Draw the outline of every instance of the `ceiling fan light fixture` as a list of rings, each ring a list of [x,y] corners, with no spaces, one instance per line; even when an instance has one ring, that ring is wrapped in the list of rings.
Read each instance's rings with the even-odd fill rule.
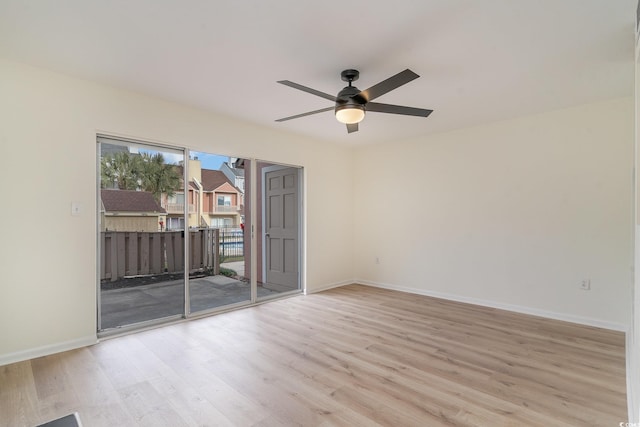
[[[365,111],[363,106],[350,104],[342,106],[336,107],[335,112],[336,119],[340,122],[346,124],[353,124],[361,122],[365,116]]]

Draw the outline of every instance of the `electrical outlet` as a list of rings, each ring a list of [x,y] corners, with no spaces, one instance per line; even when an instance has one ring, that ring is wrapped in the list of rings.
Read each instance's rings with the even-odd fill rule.
[[[380,264],[380,259],[379,257],[375,257],[375,261],[374,259],[375,264]]]
[[[585,279],[581,281],[579,287],[583,290],[590,290],[591,288],[591,286],[590,279]]]

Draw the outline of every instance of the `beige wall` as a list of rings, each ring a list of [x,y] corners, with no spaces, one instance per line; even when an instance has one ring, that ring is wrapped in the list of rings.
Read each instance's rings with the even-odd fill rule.
[[[355,224],[355,275],[362,282],[621,329],[627,329],[631,318],[632,247],[633,100],[626,98],[557,111],[390,144],[358,149],[355,158],[354,178]],[[579,290],[578,284],[585,278],[591,278],[592,291]]]
[[[353,276],[350,219],[352,202],[349,190],[336,195],[334,189],[351,181],[351,151],[326,142],[314,141],[138,94],[112,88],[28,66],[0,60],[0,142],[5,160],[1,169],[0,189],[5,199],[21,209],[2,209],[0,219],[4,225],[0,247],[0,364],[95,342],[96,335],[96,132],[103,133],[234,156],[264,159],[300,165],[305,168],[306,250],[306,286],[310,291],[349,281]],[[81,204],[81,215],[71,216],[71,201]],[[342,209],[336,212],[325,202],[333,199]],[[23,188],[38,188],[38,197],[34,198]],[[29,161],[30,173],[24,175],[24,161]],[[46,215],[46,227],[33,227],[41,223]],[[334,246],[326,245],[326,241],[342,242]]]
[[[639,423],[640,419],[640,274],[635,273],[632,296],[633,306],[633,317],[627,339],[627,385],[629,408],[629,422]],[[640,100],[640,44],[636,37],[635,58],[635,92],[634,96],[635,102],[635,163],[636,167],[635,180],[635,219],[634,223],[635,237],[635,256],[634,263],[636,272],[640,272],[640,251],[638,247],[640,240],[640,175],[637,170],[640,163],[640,133],[638,129],[640,114],[639,106]]]

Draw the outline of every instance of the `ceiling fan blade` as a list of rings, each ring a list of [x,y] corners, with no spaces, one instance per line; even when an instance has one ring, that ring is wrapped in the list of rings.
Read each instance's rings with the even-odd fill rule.
[[[281,122],[306,116],[327,111],[334,110],[335,106],[330,106],[332,107],[328,107],[321,109],[312,111],[296,115],[283,118],[275,120],[277,122]]]
[[[367,112],[376,112],[396,114],[405,115],[425,117],[429,116],[433,111],[433,110],[410,107],[387,104],[371,102],[366,104],[365,108]]]
[[[346,126],[349,134],[350,133],[357,132],[359,129],[358,123],[355,123],[351,124],[347,124]]]
[[[366,101],[370,101],[395,89],[419,77],[420,76],[408,69],[403,71],[359,93]]]
[[[299,90],[321,97],[327,99],[334,102],[336,101],[336,97],[332,95],[310,88],[293,82],[286,80],[276,82]]]

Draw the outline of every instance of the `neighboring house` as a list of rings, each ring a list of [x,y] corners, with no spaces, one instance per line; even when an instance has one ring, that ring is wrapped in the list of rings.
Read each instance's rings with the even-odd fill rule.
[[[220,168],[220,171],[223,172],[233,185],[239,189],[244,195],[245,192],[245,182],[244,169],[237,167],[239,162],[243,160],[238,158],[230,157],[228,162],[223,163]]]
[[[233,184],[222,171],[217,170],[203,169],[199,160],[189,160],[189,182],[186,200],[188,204],[188,227],[204,227],[223,228],[240,227],[244,205],[244,197],[242,191]],[[185,196],[183,191],[177,191],[171,197],[165,194],[161,195],[161,206],[167,210],[167,230],[184,229],[184,218]],[[183,169],[179,166],[179,172],[182,177]]]
[[[164,229],[166,221],[166,210],[160,206],[151,193],[142,191],[110,189],[101,189],[101,231],[119,231],[152,232],[161,231]]]

